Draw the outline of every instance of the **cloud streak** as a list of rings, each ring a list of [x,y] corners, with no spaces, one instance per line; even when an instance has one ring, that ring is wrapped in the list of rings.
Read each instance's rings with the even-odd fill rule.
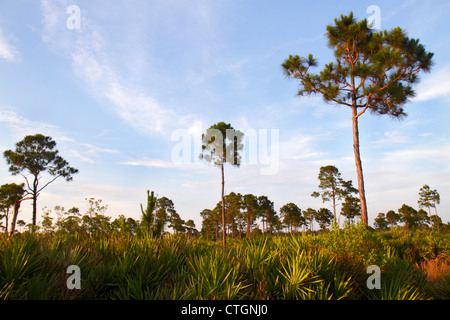
[[[88,143],[80,142],[70,137],[59,127],[46,123],[29,120],[19,115],[15,111],[0,110],[0,123],[4,124],[10,128],[13,135],[16,140],[22,139],[25,135],[33,135],[39,133],[50,136],[58,143],[63,143],[63,145],[71,155],[83,162],[94,163],[94,159],[102,153],[115,154],[120,152],[113,149],[98,147]]]
[[[66,1],[53,1],[41,0],[42,21],[43,25],[42,38],[43,42],[47,44],[50,49],[64,56],[69,59],[75,75],[83,81],[87,91],[95,97],[114,106],[114,110],[119,117],[132,127],[146,133],[157,133],[169,136],[168,128],[189,123],[191,116],[177,116],[173,110],[164,107],[154,98],[142,90],[128,85],[118,71],[120,67],[108,53],[108,44],[104,30],[89,19],[88,12],[82,10],[82,26],[80,30],[68,30],[65,25],[67,17],[65,10],[68,5]]]
[[[188,163],[181,163],[156,159],[144,159],[140,160],[132,160],[120,162],[121,165],[141,166],[151,168],[171,169],[175,168],[176,169],[184,169],[188,170],[197,169],[201,169],[205,167],[205,165],[201,163],[196,162]]]
[[[444,98],[450,101],[450,79],[448,75],[450,72],[450,65],[446,65],[438,70],[428,77],[418,86],[417,90],[417,94],[413,101],[428,101],[433,99]]]
[[[0,59],[6,60],[8,62],[16,62],[20,61],[20,54],[18,50],[12,45],[10,39],[6,37],[4,32],[1,28],[0,31]]]

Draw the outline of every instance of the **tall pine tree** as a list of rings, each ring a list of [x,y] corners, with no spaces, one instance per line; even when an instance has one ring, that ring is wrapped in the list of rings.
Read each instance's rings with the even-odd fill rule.
[[[348,107],[352,111],[353,143],[362,218],[362,222],[368,225],[368,217],[360,149],[358,119],[368,110],[377,115],[387,115],[399,119],[406,116],[403,107],[414,95],[413,85],[418,82],[418,76],[421,71],[428,72],[432,65],[433,53],[427,52],[419,40],[408,38],[405,31],[398,27],[388,31],[373,32],[369,27],[367,20],[357,21],[352,12],[347,16],[341,15],[339,19],[335,19],[334,25],[327,26],[328,46],[334,51],[335,61],[325,65],[324,69],[318,74],[311,73],[309,68],[317,66],[317,61],[310,53],[307,58],[290,55],[282,65],[285,75],[289,78],[299,80],[300,88],[298,92],[299,96],[320,94],[326,103],[334,104]]]

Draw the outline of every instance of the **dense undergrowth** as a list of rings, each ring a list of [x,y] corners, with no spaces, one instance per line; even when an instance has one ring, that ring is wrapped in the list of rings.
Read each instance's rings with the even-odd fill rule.
[[[224,252],[220,243],[207,241],[199,237],[193,238],[169,235],[162,238],[116,234],[105,236],[53,235],[26,233],[9,238],[0,233],[0,299],[397,299],[450,299],[450,233],[441,234],[428,230],[409,231],[401,228],[383,232],[370,231],[358,226],[348,226],[344,229],[335,229],[320,235],[304,234],[289,236],[260,236],[246,240],[229,239],[227,248]],[[70,274],[66,274],[68,265],[78,265],[81,271],[81,289],[68,289],[66,282]],[[381,289],[368,289],[367,284],[369,265],[378,265],[381,271]]]

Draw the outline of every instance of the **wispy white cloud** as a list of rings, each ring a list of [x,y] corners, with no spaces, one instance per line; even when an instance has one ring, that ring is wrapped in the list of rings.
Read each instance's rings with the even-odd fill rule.
[[[440,145],[420,146],[412,146],[406,149],[402,149],[390,152],[384,152],[381,163],[387,167],[391,167],[397,164],[399,169],[406,164],[411,164],[418,163],[426,168],[426,164],[441,162],[447,164],[447,169],[450,169],[450,165],[448,161],[450,158],[450,147],[449,143],[445,143]]]
[[[447,66],[442,67],[437,70],[433,71],[430,75],[425,78],[423,82],[418,85],[416,95],[416,97],[412,100],[417,101],[427,101],[440,98],[450,99],[450,79],[449,75],[450,71],[450,65],[445,65]]]
[[[57,126],[42,122],[33,121],[25,118],[17,114],[16,112],[8,110],[0,110],[0,122],[9,127],[14,139],[18,140],[27,135],[33,135],[38,133],[50,136],[58,143],[62,143],[68,153],[83,162],[94,163],[94,159],[101,153],[120,153],[116,150],[107,148],[102,148],[88,143],[80,142],[73,138],[72,138],[59,127]]]
[[[393,198],[396,193],[403,193],[413,189],[414,198],[413,203],[417,201],[417,193],[420,187],[424,184],[434,185],[443,193],[447,192],[450,187],[449,179],[450,175],[450,166],[448,160],[450,157],[450,146],[448,142],[443,144],[423,145],[417,145],[392,151],[379,153],[376,161],[371,161],[371,165],[366,167],[367,178],[370,191],[377,192],[384,192],[386,189],[391,190]]]
[[[450,158],[450,144],[447,142],[441,144],[419,145],[414,145],[388,152],[379,153],[375,161],[370,161],[370,165],[365,166],[365,177],[366,193],[369,203],[370,219],[374,218],[379,211],[397,210],[401,205],[405,203],[417,208],[418,193],[420,188],[425,184],[430,185],[442,195],[450,193],[450,167],[448,159]],[[446,212],[441,212],[444,221],[448,221],[450,215]],[[441,206],[445,208],[448,204],[447,200],[443,199]],[[375,207],[378,211],[373,211]]]
[[[88,12],[82,10],[82,27],[78,30],[68,30],[65,25],[66,19],[65,10],[68,5],[67,1],[53,1],[41,0],[41,8],[43,28],[42,33],[42,40],[53,50],[69,59],[75,75],[83,81],[87,90],[96,98],[106,101],[114,106],[116,113],[129,125],[139,130],[149,133],[154,132],[169,135],[169,128],[189,123],[193,116],[177,116],[173,110],[164,107],[153,97],[143,90],[129,85],[118,71],[120,67],[108,53],[108,45],[103,29],[90,20]]]
[[[186,78],[186,82],[188,85],[193,87],[198,86],[203,86],[213,79],[225,75],[233,75],[235,81],[237,81],[240,88],[245,88],[248,84],[244,79],[244,77],[240,76],[240,71],[249,63],[251,59],[246,57],[235,60],[221,62],[221,64],[213,68],[208,67],[208,69],[204,70],[196,70],[191,72]],[[205,58],[205,61],[208,61],[208,64],[214,64],[214,58]]]
[[[9,62],[16,62],[20,61],[20,54],[19,52],[11,42],[11,39],[5,35],[5,33],[1,28],[0,31],[0,59],[3,59]]]
[[[318,158],[324,155],[325,153],[317,150],[315,146],[317,142],[318,137],[314,135],[308,135],[301,133],[296,133],[281,141],[280,144],[280,158],[287,159],[294,159],[298,160],[303,159],[311,159]]]
[[[376,141],[374,141],[374,144],[378,146],[383,146],[395,144],[401,144],[405,143],[410,142],[410,138],[407,136],[395,130],[393,131],[388,131],[384,133],[383,138],[380,139]]]
[[[198,162],[194,162],[190,163],[186,162],[182,163],[178,162],[168,161],[156,159],[150,159],[146,159],[136,160],[132,160],[120,162],[121,165],[141,166],[150,168],[154,168],[173,169],[171,168],[182,169],[191,170],[195,168],[200,169],[204,168],[206,166],[203,164]]]
[[[24,135],[30,135],[40,133],[52,136],[56,136],[60,137],[63,136],[61,129],[56,126],[51,124],[34,121],[27,119],[12,111],[7,108],[3,107],[4,110],[0,110],[0,121],[10,128],[12,134],[15,139],[23,138]]]

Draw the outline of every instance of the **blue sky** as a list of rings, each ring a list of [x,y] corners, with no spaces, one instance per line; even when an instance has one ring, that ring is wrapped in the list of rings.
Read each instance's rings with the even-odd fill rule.
[[[401,121],[366,114],[360,118],[361,149],[370,224],[378,213],[400,208],[404,202],[416,208],[420,186],[428,184],[442,195],[438,213],[446,223],[450,218],[450,145],[448,120],[450,115],[450,41],[448,13],[450,5],[447,1],[165,1],[1,1],[0,13],[0,151],[10,149],[27,134],[42,133],[53,137],[62,156],[80,171],[69,184],[59,179],[44,190],[38,201],[38,207],[61,205],[67,209],[76,206],[86,210],[86,196],[101,199],[108,205],[107,214],[114,218],[120,214],[140,219],[139,203],[145,202],[147,188],[170,198],[183,219],[193,219],[199,229],[202,223],[199,212],[206,208],[213,208],[220,199],[220,172],[216,167],[194,163],[176,163],[171,153],[180,141],[172,139],[172,133],[182,130],[194,134],[206,130],[211,124],[224,121],[245,132],[276,129],[279,133],[278,171],[272,175],[261,174],[264,163],[245,163],[238,169],[226,166],[226,191],[267,195],[275,204],[276,209],[289,202],[295,202],[302,209],[330,206],[309,196],[317,189],[319,166],[331,164],[338,166],[344,179],[351,179],[357,184],[353,153],[350,109],[324,104],[320,98],[300,98],[296,96],[297,84],[284,78],[280,65],[290,54],[314,54],[321,66],[334,58],[326,44],[325,29],[338,16],[352,11],[360,19],[369,17],[367,6],[376,5],[381,9],[381,29],[389,29],[400,26],[435,54],[435,65],[431,73],[422,76],[413,101],[406,106],[407,118]],[[80,29],[67,27],[69,5],[80,7]],[[5,162],[0,167],[0,183],[22,182],[20,178],[11,176]],[[29,222],[32,203],[25,203],[21,215]]]

